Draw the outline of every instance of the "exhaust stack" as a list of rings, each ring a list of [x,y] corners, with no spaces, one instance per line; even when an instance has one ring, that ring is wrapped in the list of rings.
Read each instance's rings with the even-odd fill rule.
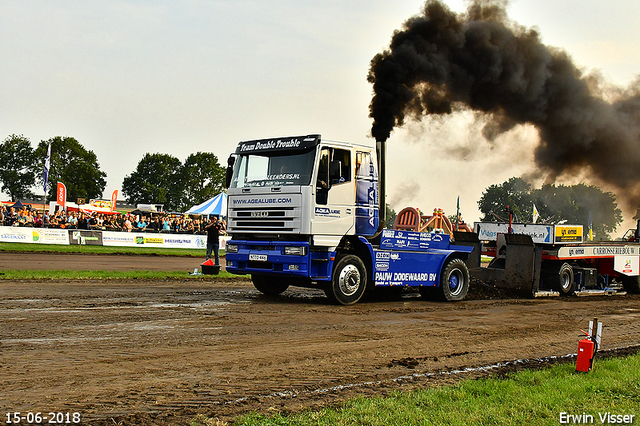
[[[378,183],[379,187],[379,226],[377,231],[373,238],[377,237],[381,233],[385,226],[386,216],[386,141],[376,140],[376,148],[378,160],[378,173],[379,179]]]

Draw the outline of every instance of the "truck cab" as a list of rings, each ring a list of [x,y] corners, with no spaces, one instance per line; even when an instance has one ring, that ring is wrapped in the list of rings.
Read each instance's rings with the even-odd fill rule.
[[[291,285],[322,288],[331,300],[343,304],[356,303],[367,288],[376,285],[390,285],[391,280],[375,279],[380,268],[389,274],[389,259],[400,259],[400,254],[391,255],[395,247],[380,248],[382,234],[380,207],[378,160],[375,146],[325,140],[318,134],[300,136],[254,140],[240,142],[228,162],[227,176],[228,196],[227,229],[232,238],[226,245],[227,271],[237,274],[250,274],[255,287],[265,294],[280,294]],[[435,280],[445,258],[450,254],[446,240],[439,255],[429,259],[431,273],[411,275],[429,277],[430,282]],[[398,241],[404,238],[389,234],[385,241]],[[408,285],[399,280],[393,280],[394,285]]]
[[[229,203],[228,229],[231,235],[260,239],[278,237],[301,239],[321,247],[336,247],[344,235],[373,235],[378,227],[377,171],[375,149],[369,147],[330,141],[322,141],[320,135],[240,142],[236,150],[233,172],[228,189]]]

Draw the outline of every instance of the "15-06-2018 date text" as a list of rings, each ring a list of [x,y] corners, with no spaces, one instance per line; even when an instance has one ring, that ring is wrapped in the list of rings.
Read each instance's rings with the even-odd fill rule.
[[[79,424],[82,419],[82,415],[77,412],[7,412],[5,424]]]

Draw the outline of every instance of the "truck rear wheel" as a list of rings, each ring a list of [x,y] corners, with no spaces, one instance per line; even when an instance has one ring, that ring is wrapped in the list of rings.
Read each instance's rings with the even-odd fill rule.
[[[285,282],[282,282],[282,278],[273,277],[261,275],[253,275],[251,276],[254,287],[259,291],[267,295],[278,295],[285,291],[289,286],[289,284]]]
[[[629,293],[640,293],[640,276],[624,276],[622,281],[624,289]]]
[[[327,296],[333,303],[339,303],[343,305],[350,305],[356,303],[362,296],[366,290],[367,278],[366,269],[361,259],[354,255],[342,255],[337,258],[334,268],[331,280],[324,289]]]
[[[469,272],[465,263],[461,259],[455,258],[447,262],[441,272],[440,281],[440,296],[445,301],[459,301],[465,299],[469,286]]]

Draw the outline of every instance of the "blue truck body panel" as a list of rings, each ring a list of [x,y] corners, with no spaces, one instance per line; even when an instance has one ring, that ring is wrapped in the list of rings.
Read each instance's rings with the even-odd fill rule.
[[[280,241],[264,241],[230,240],[227,244],[238,245],[238,253],[226,253],[226,270],[234,274],[257,274],[286,276],[304,278],[310,278],[314,280],[330,280],[330,273],[332,264],[331,259],[336,255],[329,252],[310,251],[310,245],[306,242]],[[304,247],[306,255],[296,255],[284,254],[284,247]]]
[[[372,269],[371,273],[376,286],[438,286],[440,281],[440,272],[444,263],[452,256],[465,258],[472,251],[472,247],[450,245],[450,235],[390,230],[384,230],[379,248],[375,247],[364,237],[357,237],[367,248],[369,258]],[[227,271],[236,274],[257,274],[308,278],[315,281],[330,281],[336,253],[328,251],[312,251],[308,242],[280,241],[259,241],[231,240],[227,244],[238,245],[238,253],[226,253]],[[305,255],[284,255],[284,247],[305,247]]]
[[[374,268],[374,278],[376,286],[438,286],[440,281],[440,272],[447,259],[454,255],[466,258],[473,249],[471,247],[455,246],[451,245],[449,234],[442,234],[393,230],[383,230],[379,249],[374,250],[375,259]]]

